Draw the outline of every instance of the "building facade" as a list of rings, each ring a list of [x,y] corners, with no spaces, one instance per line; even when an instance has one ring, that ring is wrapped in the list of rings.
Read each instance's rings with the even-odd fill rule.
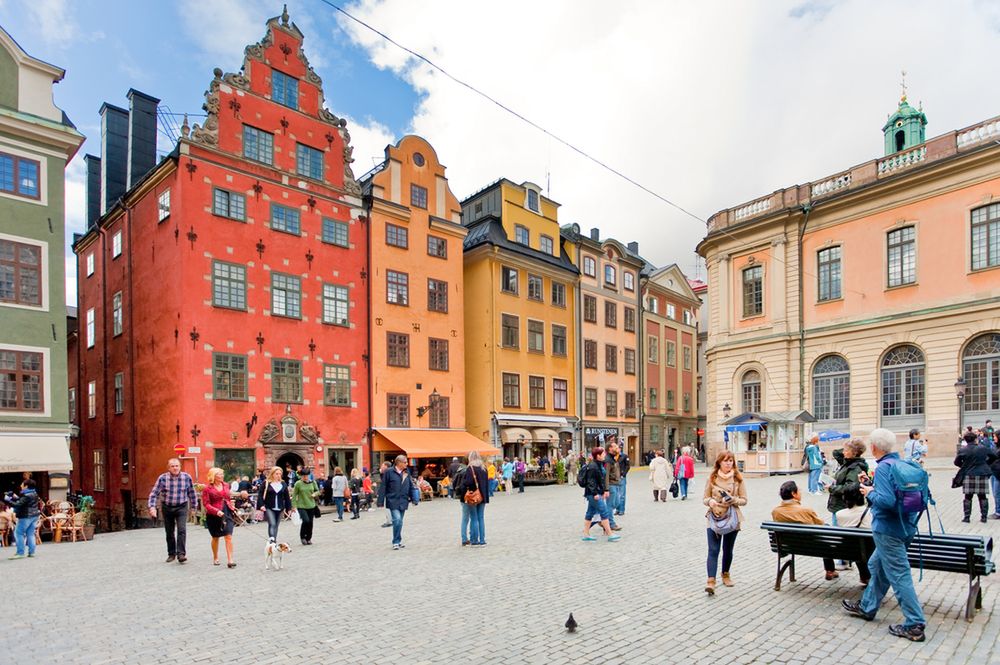
[[[305,464],[325,476],[330,463],[359,464],[368,458],[368,386],[367,231],[363,228],[361,191],[350,170],[351,152],[346,123],[325,109],[322,84],[302,52],[303,35],[286,14],[268,20],[263,40],[246,48],[242,72],[228,75],[217,69],[206,96],[204,123],[189,129],[185,120],[178,146],[163,160],[155,164],[155,99],[132,90],[129,111],[106,105],[102,110],[102,157],[88,156],[88,208],[92,224],[74,246],[78,261],[80,335],[78,377],[82,415],[80,457],[84,492],[93,495],[108,527],[131,524],[168,458],[176,455],[197,480],[211,466],[223,467],[228,477],[252,474],[258,467]]]
[[[577,392],[576,359],[578,322],[577,293],[579,273],[572,260],[576,248],[561,239],[557,215],[558,204],[541,195],[541,189],[532,183],[516,184],[503,178],[462,202],[462,219],[469,232],[464,244],[466,357],[466,427],[472,435],[503,450],[506,457],[532,458],[580,447],[577,415],[573,397]]]
[[[700,300],[696,321],[698,328],[696,358],[696,400],[698,417],[697,421],[696,440],[697,450],[704,456],[704,440],[707,429],[707,396],[705,379],[707,372],[706,350],[708,338],[708,332],[707,327],[709,320],[708,316],[709,296],[708,284],[699,279],[689,278],[688,283],[694,293]]]
[[[0,230],[0,491],[18,490],[24,473],[31,472],[44,496],[65,496],[72,466],[68,443],[71,433],[68,395],[65,278],[64,170],[84,139],[60,108],[54,105],[54,85],[64,77],[63,69],[30,56],[0,27]]]
[[[724,447],[724,411],[736,417],[749,413],[806,410],[818,420],[810,429],[835,429],[862,435],[877,427],[887,427],[904,437],[914,427],[927,438],[932,455],[952,455],[960,428],[1000,417],[1000,143],[1000,121],[996,118],[924,141],[924,112],[911,108],[904,98],[885,126],[886,155],[822,179],[785,189],[714,215],[698,251],[707,261],[712,295],[709,312],[707,410],[709,443],[714,452]],[[769,453],[802,448],[802,440],[777,440],[759,430],[755,450],[748,450],[747,465],[768,464]],[[789,453],[792,466],[797,466],[801,456]]]

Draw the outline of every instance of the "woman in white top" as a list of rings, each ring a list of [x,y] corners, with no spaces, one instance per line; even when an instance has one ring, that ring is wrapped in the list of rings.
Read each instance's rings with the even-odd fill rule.
[[[858,528],[871,529],[871,514],[859,489],[850,489],[843,494],[843,498],[848,507],[835,512],[835,525],[844,528]],[[854,562],[857,567],[861,584],[866,587],[870,579],[870,573],[867,564],[867,560],[855,560]]]

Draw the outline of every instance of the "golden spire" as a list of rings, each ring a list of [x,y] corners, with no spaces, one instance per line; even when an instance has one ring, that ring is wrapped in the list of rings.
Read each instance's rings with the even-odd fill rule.
[[[901,74],[902,74],[901,85],[902,91],[900,103],[904,103],[907,101],[906,88],[906,71],[902,69]]]

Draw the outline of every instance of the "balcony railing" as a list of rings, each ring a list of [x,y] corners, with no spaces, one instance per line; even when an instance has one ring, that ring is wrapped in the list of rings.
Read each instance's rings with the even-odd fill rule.
[[[914,165],[925,160],[927,152],[927,147],[923,145],[909,151],[895,154],[878,162],[878,174],[882,175]]]

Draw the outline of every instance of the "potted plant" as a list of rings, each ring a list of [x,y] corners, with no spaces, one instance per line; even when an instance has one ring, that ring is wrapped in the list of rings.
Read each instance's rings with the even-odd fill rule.
[[[564,484],[566,481],[566,468],[564,460],[558,460],[555,465],[555,472],[557,484]]]
[[[86,540],[92,540],[95,532],[95,526],[92,522],[94,500],[92,496],[86,495],[80,497],[76,507],[78,512],[84,515],[84,536]]]

